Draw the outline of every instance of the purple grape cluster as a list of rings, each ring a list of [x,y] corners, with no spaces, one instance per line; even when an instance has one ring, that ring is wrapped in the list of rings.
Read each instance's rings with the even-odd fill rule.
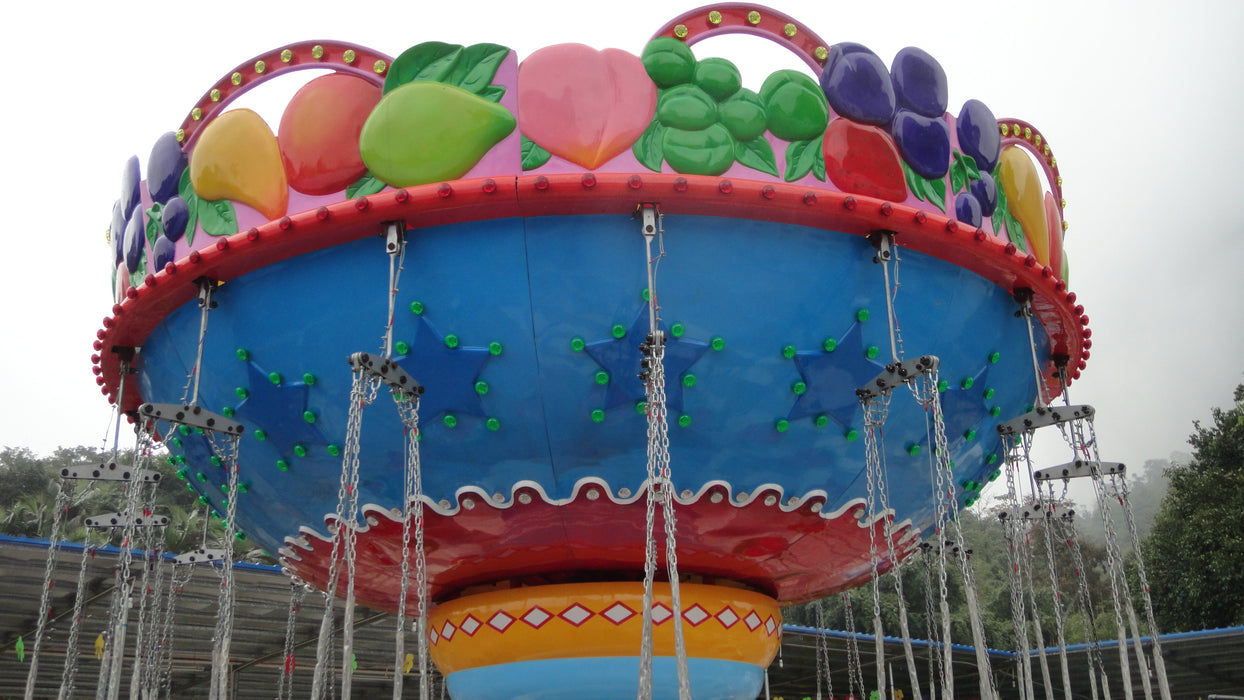
[[[187,158],[173,132],[168,132],[158,138],[148,159],[147,176],[147,190],[153,206],[144,212],[141,196],[141,177],[139,160],[135,155],[126,161],[122,175],[121,197],[114,205],[110,229],[113,233],[114,253],[114,264],[124,262],[127,269],[136,280],[145,273],[143,259],[145,249],[149,246],[156,270],[161,269],[175,258],[175,244],[184,234],[191,218],[188,204],[178,195],[182,177],[187,167]]]

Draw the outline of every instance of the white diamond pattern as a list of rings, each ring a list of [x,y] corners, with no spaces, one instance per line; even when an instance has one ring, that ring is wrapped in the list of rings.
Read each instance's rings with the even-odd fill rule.
[[[487,624],[498,631],[504,633],[516,619],[502,611],[497,611],[489,620]]]
[[[594,615],[594,613],[576,602],[561,612],[558,616],[577,627]]]
[[[698,626],[711,616],[708,612],[697,603],[686,610],[683,614],[683,618],[693,626]]]
[[[755,611],[751,611],[744,619],[744,622],[751,631],[754,631],[764,623],[758,615],[757,615]]]
[[[441,635],[444,640],[448,641],[452,640],[452,638],[457,629],[451,622],[447,620],[441,630]]]
[[[473,636],[476,631],[481,627],[481,623],[471,615],[468,615],[463,621],[459,627],[463,632],[469,636]]]
[[[775,621],[771,615],[765,622],[766,633],[770,636],[775,632],[776,626]]]
[[[739,616],[728,606],[724,608],[715,616],[724,628],[728,629],[734,625],[739,621]]]
[[[672,611],[662,603],[655,603],[653,606],[652,617],[655,625],[659,625],[670,619],[673,615]]]
[[[620,625],[632,617],[636,615],[635,611],[620,602],[616,602],[612,605],[600,613],[607,619],[608,619],[616,625]]]
[[[526,612],[521,619],[524,622],[534,628],[538,629],[554,616],[539,606],[535,606]]]

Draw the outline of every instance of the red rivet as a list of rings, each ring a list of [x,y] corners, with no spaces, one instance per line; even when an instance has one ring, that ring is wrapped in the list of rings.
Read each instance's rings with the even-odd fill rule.
[[[97,338],[101,340],[105,339],[108,335],[104,329],[99,329],[96,333]]]
[[[629,177],[627,183],[630,188],[636,190],[642,188],[643,184],[642,178],[636,174]]]
[[[596,184],[596,176],[592,173],[584,173],[581,178],[581,184],[583,188],[588,189],[594,188]]]
[[[1071,304],[1075,302],[1077,297],[1075,292],[1069,292],[1066,297],[1066,303]]]
[[[113,324],[113,318],[105,316],[102,320],[102,325],[106,328],[111,328]]]
[[[1027,267],[1035,267],[1037,264],[1037,260],[1034,255],[1030,254],[1026,256],[1024,263]]]
[[[102,386],[105,384],[105,378],[101,376],[97,376],[96,380],[97,384],[97,385]]]
[[[548,178],[542,175],[536,178],[534,183],[535,189],[540,191],[544,191],[548,189],[550,185]]]
[[[1053,278],[1053,270],[1048,266],[1044,266],[1042,269],[1042,274],[1043,278]]]
[[[130,299],[135,299],[139,297],[138,292],[136,288],[130,287],[125,291],[125,296]]]
[[[733,186],[732,182],[728,179],[723,179],[719,181],[718,189],[721,193],[726,194],[731,194],[733,190]]]
[[[848,196],[844,198],[842,203],[844,208],[848,210],[854,210],[857,205],[856,199],[852,196]]]
[[[330,213],[327,207],[323,206],[316,209],[316,216],[318,220],[322,221],[326,221],[329,217]]]
[[[257,228],[253,227],[247,230],[246,236],[248,240],[252,242],[256,241],[260,238],[260,234]]]
[[[398,190],[394,193],[394,198],[396,202],[404,204],[409,200],[410,196],[407,190],[403,188]]]
[[[1073,370],[1072,377],[1074,379],[1079,379],[1081,374],[1079,369]]]
[[[1060,279],[1055,286],[1056,291],[1063,292],[1066,288],[1066,282]]]
[[[109,397],[109,401],[113,403],[113,397],[109,393],[109,388],[105,386],[101,388],[101,394]]]
[[[1076,305],[1073,310],[1074,310],[1075,314],[1080,315],[1084,313],[1085,309],[1083,305]]]
[[[813,191],[809,191],[805,192],[802,199],[804,204],[810,206],[817,204],[817,196]]]
[[[98,364],[101,360],[101,356],[97,354],[92,354],[91,359],[93,364]]]
[[[158,283],[156,278],[150,273],[145,276],[144,280],[144,284],[149,287],[155,287]]]
[[[1086,362],[1089,358],[1090,359],[1091,354],[1087,349],[1083,351],[1082,350],[1081,356]]]
[[[1086,315],[1082,315],[1079,319],[1080,324],[1083,326],[1088,326],[1090,322],[1090,318]]]
[[[674,187],[675,191],[682,192],[687,191],[689,185],[687,179],[684,177],[677,177],[674,182]]]
[[[189,253],[188,260],[193,264],[198,264],[202,258],[200,254],[197,250]]]
[[[1089,339],[1092,335],[1092,331],[1088,328],[1084,328],[1082,331],[1082,338]]]
[[[948,233],[957,233],[959,228],[958,221],[952,219],[947,221],[945,228]]]
[[[115,303],[112,307],[111,311],[114,316],[121,314],[123,310],[123,306],[119,303]]]
[[[483,181],[482,186],[482,191],[487,194],[493,194],[497,189],[497,184],[493,178],[488,178]]]
[[[927,220],[927,216],[926,212],[922,211],[917,211],[914,216],[915,223],[924,224]]]
[[[290,229],[292,225],[291,219],[287,216],[283,216],[278,222],[278,226],[280,230],[285,231]]]
[[[94,350],[99,351],[103,349],[103,344],[99,339],[93,342],[92,346]]]
[[[1005,245],[1004,250],[1005,254],[1009,255],[1013,255],[1017,252],[1017,248],[1014,243],[1009,242]]]
[[[777,193],[776,188],[772,185],[765,185],[761,191],[762,196],[766,199],[773,199]]]
[[[886,216],[891,216],[893,212],[893,205],[889,202],[883,202],[880,208],[881,215]]]
[[[1079,361],[1077,366],[1079,370],[1084,370],[1086,367],[1086,362],[1082,360],[1080,361]]]
[[[979,243],[982,243],[986,241],[988,237],[986,233],[982,230],[977,230],[974,235],[974,239]]]
[[[176,274],[178,270],[176,264],[172,262],[169,262],[165,264],[164,272],[169,275]]]
[[[1086,338],[1083,342],[1083,347],[1086,349],[1090,349],[1092,346],[1092,341]]]
[[[92,367],[92,369],[93,373],[98,376],[102,373],[102,369],[100,366],[96,365]]]
[[[216,242],[216,248],[221,251],[227,250],[229,247],[229,243],[227,239],[223,239]]]
[[[442,198],[446,198],[450,197],[453,193],[453,188],[449,183],[445,182],[440,184],[437,189],[437,194]]]
[[[357,211],[363,212],[367,210],[370,205],[370,200],[366,197],[359,197],[354,200],[354,205]]]

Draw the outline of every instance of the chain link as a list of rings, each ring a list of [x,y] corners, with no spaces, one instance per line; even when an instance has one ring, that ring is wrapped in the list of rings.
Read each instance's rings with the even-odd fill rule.
[[[1082,613],[1091,667],[1090,677],[1093,700],[1097,700],[1097,689],[1096,678],[1101,677],[1103,697],[1107,700],[1111,698],[1104,664],[1095,625],[1095,609],[1093,605],[1087,572],[1077,531],[1071,513],[1065,513],[1058,521],[1062,527],[1062,537],[1071,550],[1077,579],[1077,595]],[[1066,484],[1064,484],[1064,497],[1066,494]]]
[[[832,699],[834,695],[831,668],[829,658],[829,645],[826,636],[826,622],[823,601],[819,599],[814,602],[815,623],[817,628],[816,649],[817,679],[817,700],[821,700],[826,697]],[[822,679],[824,679],[827,695],[822,696]]]
[[[863,697],[866,687],[863,677],[862,667],[858,644],[857,630],[854,616],[850,591],[844,591],[840,595],[844,608],[844,620],[848,635],[847,645],[848,657],[848,674],[849,694],[854,697],[859,698]]]
[[[219,571],[220,583],[216,624],[213,640],[213,664],[209,697],[213,699],[230,697],[229,673],[229,656],[233,630],[235,599],[235,585],[233,568],[234,543],[237,535],[236,518],[239,478],[238,456],[240,440],[238,436],[219,437],[214,433],[209,433],[214,453],[223,454],[221,460],[227,474],[226,491],[227,496],[226,511],[223,519],[224,529],[222,547],[221,567]]]
[[[278,700],[289,700],[293,695],[293,684],[292,675],[296,666],[294,654],[294,641],[297,617],[307,590],[306,584],[296,576],[291,576],[290,585],[291,586],[282,656],[283,660],[282,670],[279,676],[277,694]]]
[[[51,591],[54,584],[54,574],[57,552],[59,551],[62,517],[67,509],[72,496],[73,489],[72,482],[61,479],[53,505],[50,539],[42,586],[35,638],[32,650],[25,691],[26,697],[32,697],[37,679],[39,657],[45,634]]]
[[[1126,479],[1123,474],[1118,474],[1118,490],[1119,498],[1126,520],[1137,567],[1138,582],[1141,587],[1142,595],[1150,636],[1152,640],[1152,652],[1160,693],[1162,700],[1170,700],[1170,691],[1161,646],[1160,635],[1154,615],[1152,600],[1140,544],[1139,532],[1134,519]]]
[[[171,688],[174,636],[176,628],[174,624],[176,603],[193,577],[195,569],[193,564],[175,564],[170,574],[170,586],[167,601],[165,605],[161,637],[163,641],[158,680],[159,691],[158,695],[167,698],[171,698]]]
[[[62,669],[62,677],[58,699],[63,700],[73,697],[80,654],[79,646],[82,618],[85,602],[85,591],[88,560],[92,558],[98,545],[90,542],[94,529],[88,528],[86,532],[78,574],[70,629],[66,646],[66,653]]]
[[[1010,510],[1009,516],[1002,521],[1006,553],[1010,609],[1015,637],[1016,649],[1020,662],[1017,666],[1021,682],[1021,697],[1033,699],[1033,681],[1029,642],[1019,548],[1022,525],[1018,516],[1022,511],[1021,499],[1017,490],[1015,474],[1019,468],[1019,445],[1012,436],[1008,436],[1003,438],[1006,457],[1007,504]]]
[[[402,542],[401,583],[396,636],[394,700],[401,700],[405,649],[406,607],[408,589],[410,585],[410,545],[412,530],[415,538],[414,562],[417,603],[415,628],[417,632],[420,700],[430,699],[427,617],[428,592],[424,538],[424,515],[421,466],[419,450],[419,395],[395,396],[405,433],[404,504]]]

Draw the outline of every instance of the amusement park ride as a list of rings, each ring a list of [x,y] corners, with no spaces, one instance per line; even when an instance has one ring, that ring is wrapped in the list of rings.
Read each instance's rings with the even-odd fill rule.
[[[935,641],[976,646],[983,699],[996,697],[974,594],[967,596],[974,637],[951,641],[945,581],[959,576],[971,593],[974,573],[954,520],[987,484],[1005,475],[1015,621],[1024,654],[1022,695],[1033,697],[1034,663],[1052,687],[1046,655],[1027,652],[1036,571],[1025,533],[1039,520],[1047,536],[1074,540],[1053,489],[1073,476],[1093,479],[1099,499],[1127,494],[1121,466],[1099,461],[1089,408],[1065,400],[1091,352],[1088,318],[1068,289],[1059,165],[1040,131],[972,99],[949,113],[944,69],[925,51],[906,47],[889,64],[858,43],[828,43],[794,19],[759,5],[719,4],[690,12],[665,25],[639,54],[563,43],[521,57],[502,45],[421,43],[396,56],[327,40],[277,47],[229,70],[151,151],[143,180],[137,157],[127,163],[111,226],[115,303],[93,345],[100,389],[136,426],[138,462],[65,477],[128,480],[128,509],[96,525],[123,528],[127,544],[154,543],[160,524],[145,503],[156,447],[226,527],[220,547],[181,555],[162,567],[216,566],[222,574],[210,694],[228,694],[234,541],[278,553],[288,575],[326,598],[315,668],[287,661],[286,673],[314,673],[314,697],[351,692],[354,605],[395,612],[394,698],[413,682],[425,698],[433,662],[455,698],[755,698],[782,635],[781,606],[902,579],[882,576],[925,549],[943,594]],[[130,641],[137,697],[160,696],[165,641],[152,611],[173,603],[144,596],[149,567],[134,572],[126,548],[97,681],[97,697],[116,697]],[[692,54],[698,40],[741,32],[788,47],[810,70],[778,70],[753,92],[729,60]],[[920,688],[904,616],[905,653],[850,690],[952,695],[951,664],[939,662],[934,687]],[[276,126],[231,102],[274,77],[303,69],[330,70],[299,89]],[[1063,430],[1078,460],[1032,475],[1027,449],[1037,428]],[[1139,628],[1114,544],[1110,559],[1120,639]],[[1164,699],[1160,648],[1132,659],[1155,667]]]

